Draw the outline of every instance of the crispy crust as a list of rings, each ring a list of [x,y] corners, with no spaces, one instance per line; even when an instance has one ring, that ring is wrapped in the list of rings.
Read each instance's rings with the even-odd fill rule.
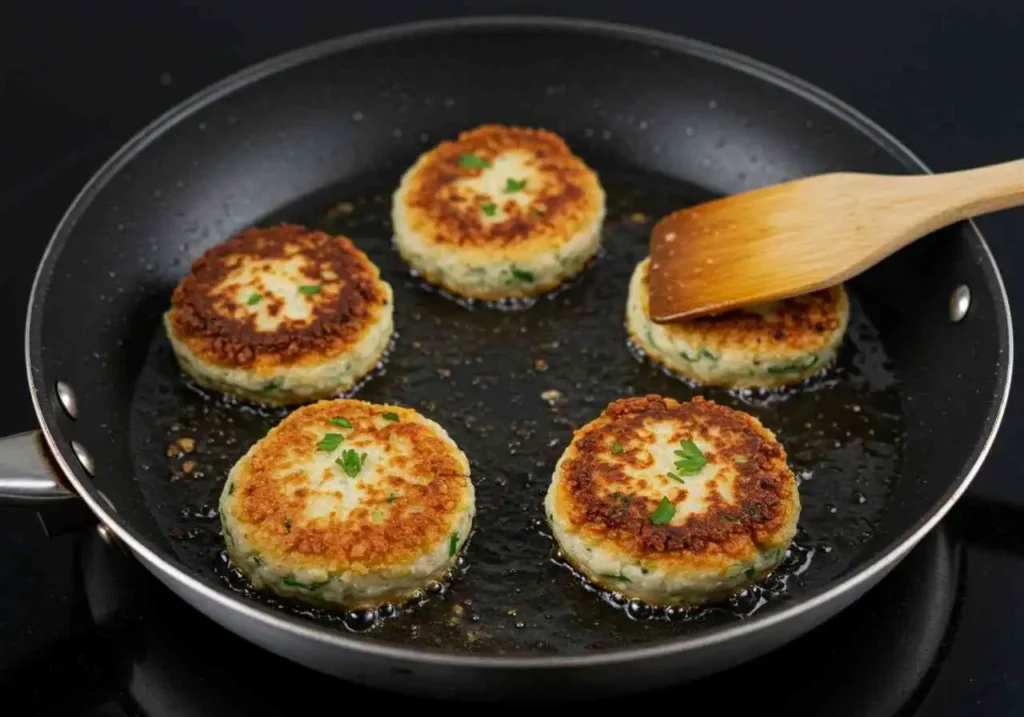
[[[663,324],[658,325],[670,333],[686,334],[687,340],[696,345],[722,349],[727,348],[767,354],[806,353],[823,349],[831,342],[835,332],[843,326],[846,298],[841,286],[837,286],[808,294],[783,300],[773,304],[771,312],[759,313],[742,309],[733,310],[716,315],[697,317],[681,323]],[[650,317],[648,283],[650,263],[648,258],[642,270],[642,284],[641,301],[644,314]]]
[[[724,556],[743,559],[756,547],[773,544],[793,521],[797,503],[795,478],[786,463],[786,453],[770,431],[753,417],[697,396],[687,403],[654,395],[621,399],[611,403],[597,419],[578,430],[560,466],[560,512],[575,529],[586,533],[588,542],[611,542],[622,552],[641,560],[655,558],[660,566],[675,564],[694,566],[706,562],[721,562]],[[629,494],[630,482],[624,478],[624,469],[644,469],[651,459],[643,448],[645,423],[676,423],[673,440],[703,438],[715,447],[713,453],[705,454],[708,460],[722,466],[716,481],[729,480],[734,502],[725,502],[716,490],[709,493],[705,511],[689,515],[682,525],[655,525],[650,519],[659,502],[646,495]],[[672,486],[665,495],[676,504],[686,498],[685,484]],[[617,442],[624,450],[617,454],[611,448]],[[736,457],[747,459],[737,464]]]
[[[247,542],[265,555],[294,564],[314,565],[332,571],[352,570],[357,573],[404,565],[416,560],[426,549],[449,536],[455,514],[466,499],[469,467],[464,455],[411,409],[342,399],[322,402],[298,409],[276,426],[244,459],[243,467],[233,476],[233,516],[245,530]],[[340,431],[328,422],[337,416],[349,420],[354,428],[344,430],[344,447],[355,450],[372,444],[385,447],[388,472],[366,487],[362,501],[341,521],[332,510],[328,518],[303,519],[303,506],[323,493],[316,487],[322,480],[295,472],[294,467],[317,452],[317,443],[326,433]],[[387,411],[399,415],[397,422],[381,418]]]
[[[550,249],[566,242],[589,225],[602,207],[603,192],[594,173],[558,135],[543,129],[488,124],[460,133],[457,140],[444,142],[422,156],[404,177],[397,201],[405,205],[410,230],[421,234],[440,247],[458,247],[462,249],[517,248],[523,245],[541,245]],[[529,164],[542,184],[534,180],[523,190],[531,197],[528,206],[522,206],[511,198],[473,191],[456,180],[478,176],[483,170],[462,165],[459,158],[468,153],[491,162],[499,155],[511,150],[532,154]],[[490,202],[498,204],[504,212],[502,221],[487,221],[481,207]]]
[[[220,366],[264,368],[315,361],[339,355],[358,342],[388,301],[388,293],[379,278],[379,269],[348,239],[289,223],[270,227],[246,229],[204,253],[175,288],[168,317],[169,328],[200,360]],[[234,299],[241,285],[228,279],[244,263],[297,257],[305,260],[300,272],[313,284],[321,285],[320,293],[303,298],[311,307],[312,320],[282,319],[274,330],[264,330],[256,326],[254,313]],[[285,303],[271,292],[261,291],[268,314],[278,316]]]

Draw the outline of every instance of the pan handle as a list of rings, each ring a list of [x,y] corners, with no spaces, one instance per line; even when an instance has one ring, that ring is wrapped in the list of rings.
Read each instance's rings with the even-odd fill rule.
[[[30,503],[35,504],[78,497],[77,493],[63,481],[62,472],[53,460],[39,430],[35,430],[0,438],[0,503]]]

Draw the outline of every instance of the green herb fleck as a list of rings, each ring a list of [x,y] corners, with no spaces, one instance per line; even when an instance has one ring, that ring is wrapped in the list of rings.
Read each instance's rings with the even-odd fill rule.
[[[506,183],[505,190],[506,193],[513,193],[518,191],[524,188],[526,184],[527,180],[517,180],[512,178],[508,178]]]
[[[497,205],[489,202],[481,205],[481,210],[488,216],[494,216],[497,211]]]
[[[674,454],[678,457],[675,463],[675,467],[677,472],[683,475],[693,475],[699,472],[700,470],[707,462],[705,457],[695,443],[691,440],[680,440],[681,450],[676,450]]]
[[[320,293],[322,287],[318,284],[314,285],[302,285],[298,288],[301,294],[308,296],[314,295]]]
[[[459,536],[458,532],[453,532],[450,537],[449,542],[449,557],[455,556],[458,550],[458,542]]]
[[[263,565],[263,561],[259,555],[254,555],[250,557],[253,564],[258,566]]]
[[[256,293],[252,293],[248,298],[246,303],[251,306],[256,304],[260,302],[262,298],[260,294]]]
[[[312,591],[317,589],[327,584],[327,581],[311,584],[303,583],[292,578],[285,578],[282,582],[286,585]]]
[[[467,169],[484,169],[490,167],[491,165],[490,161],[485,158],[479,156],[472,153],[467,153],[460,154],[459,163],[460,166]]]
[[[382,522],[384,517],[383,511],[379,509],[372,511],[371,516],[373,522],[378,523]]]
[[[699,354],[701,356],[705,357],[711,361],[715,362],[718,360],[718,356],[717,356],[706,348],[701,348]]]
[[[748,580],[753,580],[756,574],[755,568],[751,566],[751,567],[746,568],[745,572],[745,576],[746,576]]]
[[[394,503],[398,496],[393,492],[388,494],[387,501],[389,503]]]
[[[689,362],[694,362],[699,361],[700,357],[699,353],[695,356],[691,356],[685,351],[681,351],[680,354],[683,359]]]
[[[287,531],[290,532],[292,524],[291,519],[286,517],[284,521],[284,525]]]
[[[680,477],[672,472],[668,472],[667,475],[669,478],[675,481],[680,483],[684,483],[684,480]]]
[[[332,417],[328,422],[332,425],[343,428],[351,429],[353,426],[350,421],[342,417]]]
[[[260,394],[264,394],[272,392],[280,388],[283,382],[283,380],[279,378],[275,378],[270,381],[255,392]]]
[[[656,525],[668,524],[674,516],[676,512],[676,508],[668,498],[663,496],[659,504],[650,517],[651,522]]]
[[[381,415],[384,419],[395,422],[399,422],[400,419],[397,413],[393,412],[386,412]]]
[[[511,275],[515,278],[522,281],[530,282],[534,281],[534,274],[528,271],[516,268],[514,265],[510,269]]]
[[[342,434],[336,433],[327,433],[317,444],[317,448],[320,450],[329,452],[335,450],[340,445],[343,440]]]
[[[531,215],[535,217],[542,217],[545,215],[544,214],[540,209],[534,208],[531,211]]]
[[[366,453],[358,454],[353,449],[346,449],[342,454],[341,459],[336,459],[335,463],[341,467],[348,477],[355,477],[360,471],[365,461]]]
[[[605,578],[605,579],[617,581],[619,582],[630,583],[632,582],[628,577],[621,574],[621,573],[617,575],[606,574],[601,576]]]
[[[618,443],[615,443],[612,448],[613,453],[616,454],[620,454],[622,453],[624,449],[622,445]]]
[[[228,489],[228,495],[233,495],[233,494],[235,490],[235,486],[233,482],[229,484]]]

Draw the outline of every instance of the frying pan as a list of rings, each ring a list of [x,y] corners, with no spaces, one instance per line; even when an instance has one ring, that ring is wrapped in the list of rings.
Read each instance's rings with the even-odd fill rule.
[[[320,671],[381,688],[423,695],[466,698],[594,697],[681,683],[762,655],[826,621],[879,582],[951,508],[977,472],[995,437],[1008,395],[1013,355],[1009,309],[997,267],[975,225],[964,222],[914,244],[851,282],[852,324],[835,366],[801,386],[773,393],[701,390],[663,374],[630,351],[622,321],[628,274],[645,253],[650,224],[668,211],[714,196],[828,170],[904,173],[928,171],[903,145],[842,102],[771,67],[695,41],[646,30],[576,20],[494,18],[439,21],[366,32],[293,52],[232,76],[173,109],[134,137],[87,184],[60,222],[41,262],[31,295],[26,340],[28,376],[40,429],[0,443],[0,486],[11,501],[84,501],[103,529],[176,594],[223,626],[258,645]],[[158,322],[173,286],[200,252],[244,227],[288,219],[347,234],[369,253],[395,288],[397,338],[384,369],[356,392],[363,399],[406,403],[441,421],[470,456],[480,512],[459,574],[393,616],[327,613],[287,604],[250,590],[223,561],[214,500],[228,467],[286,413],[226,401],[190,386],[175,367]],[[552,468],[572,432],[616,398],[647,392],[686,398],[698,393],[755,414],[780,436],[801,481],[801,530],[778,573],[726,604],[698,611],[655,611],[591,589],[562,565],[542,519],[541,500]],[[403,267],[390,243],[389,197],[402,171],[427,147],[483,122],[539,126],[558,132],[599,174],[609,195],[603,254],[572,284],[517,311],[459,303],[420,285]]]

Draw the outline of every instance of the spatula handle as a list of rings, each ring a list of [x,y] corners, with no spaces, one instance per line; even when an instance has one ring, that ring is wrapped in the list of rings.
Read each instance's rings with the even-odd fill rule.
[[[941,206],[954,215],[954,219],[966,219],[993,212],[1024,205],[1024,160],[1016,160],[1008,162],[972,169],[933,175],[928,180],[929,197],[936,202],[937,209]]]

